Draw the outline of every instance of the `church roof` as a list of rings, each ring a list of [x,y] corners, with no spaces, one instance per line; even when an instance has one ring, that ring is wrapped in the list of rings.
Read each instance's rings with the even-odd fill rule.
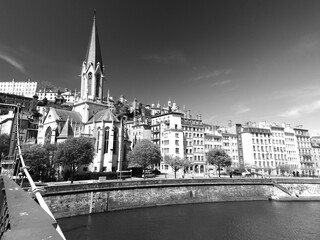
[[[71,111],[60,109],[56,109],[52,108],[53,112],[54,110],[57,116],[57,118],[55,119],[62,121],[67,121],[68,118],[73,122],[81,123],[82,122],[82,118],[79,112]]]
[[[103,71],[103,66],[102,57],[101,53],[100,46],[96,21],[95,12],[94,15],[93,24],[91,34],[89,41],[86,57],[85,59],[87,66],[88,67],[90,63],[94,64],[95,68],[97,65],[97,63],[100,63],[101,70]]]
[[[89,123],[105,121],[113,122],[111,121],[118,122],[119,122],[116,116],[108,109],[104,110],[103,110],[96,113],[88,122]]]

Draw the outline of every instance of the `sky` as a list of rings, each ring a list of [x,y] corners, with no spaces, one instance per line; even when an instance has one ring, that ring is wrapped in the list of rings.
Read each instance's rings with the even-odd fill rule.
[[[273,123],[288,123],[292,126],[302,125],[313,135],[320,135],[320,1],[316,0],[192,0],[69,0],[37,0],[23,1],[12,0],[1,2],[0,15],[0,81],[27,81],[46,81],[63,88],[80,89],[80,74],[82,63],[85,59],[95,9],[103,61],[105,69],[105,94],[109,88],[110,95],[116,98],[122,94],[129,100],[136,98],[142,103],[167,105],[168,100],[174,101],[182,108],[190,109],[193,116],[200,113],[204,122],[211,124],[226,125],[229,120],[236,123],[267,121]]]

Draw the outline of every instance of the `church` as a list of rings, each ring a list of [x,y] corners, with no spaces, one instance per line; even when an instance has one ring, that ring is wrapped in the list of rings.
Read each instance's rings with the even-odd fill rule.
[[[105,82],[104,73],[104,67],[101,52],[95,14],[94,13],[93,23],[88,46],[85,58],[81,68],[81,90],[76,97],[75,102],[71,110],[59,108],[40,106],[40,112],[44,115],[39,125],[37,143],[41,144],[50,143],[60,143],[71,137],[78,137],[82,136],[91,138],[95,149],[95,155],[92,165],[79,170],[99,172],[116,171],[122,170],[125,165],[125,157],[130,148],[131,143],[125,133],[123,126],[122,119],[118,119],[111,110],[109,100],[109,96],[104,102],[103,93],[103,87]]]

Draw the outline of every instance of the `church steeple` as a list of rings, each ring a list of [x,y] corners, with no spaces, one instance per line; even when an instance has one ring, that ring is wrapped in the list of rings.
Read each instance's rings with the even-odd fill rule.
[[[94,10],[93,24],[92,26],[91,35],[89,41],[88,47],[85,60],[88,67],[91,63],[95,65],[100,64],[100,66],[103,66],[102,58],[101,53],[99,39],[98,35],[98,31],[96,21],[96,11]]]
[[[96,11],[94,11],[93,23],[90,37],[87,51],[85,59],[82,66],[81,77],[81,99],[94,101],[98,100],[102,100],[103,92],[103,73],[104,69],[101,52],[98,33],[96,21]]]

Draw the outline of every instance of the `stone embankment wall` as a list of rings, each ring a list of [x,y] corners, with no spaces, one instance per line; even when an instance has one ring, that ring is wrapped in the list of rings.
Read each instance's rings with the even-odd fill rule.
[[[151,207],[165,205],[228,201],[268,200],[274,196],[275,190],[279,195],[282,191],[278,188],[274,186],[273,180],[269,179],[249,179],[236,178],[232,179],[195,179],[163,180],[150,180],[132,181],[128,180],[122,181],[112,181],[89,183],[49,186],[45,188],[46,192],[44,198],[52,212],[56,218],[68,217],[86,214],[111,211],[143,207]],[[314,183],[307,182],[303,183],[299,182],[300,185],[307,184],[313,187],[320,184],[320,180]],[[284,183],[288,185],[298,183]],[[278,184],[282,183],[278,180]],[[320,195],[320,189],[318,185],[319,191]]]

